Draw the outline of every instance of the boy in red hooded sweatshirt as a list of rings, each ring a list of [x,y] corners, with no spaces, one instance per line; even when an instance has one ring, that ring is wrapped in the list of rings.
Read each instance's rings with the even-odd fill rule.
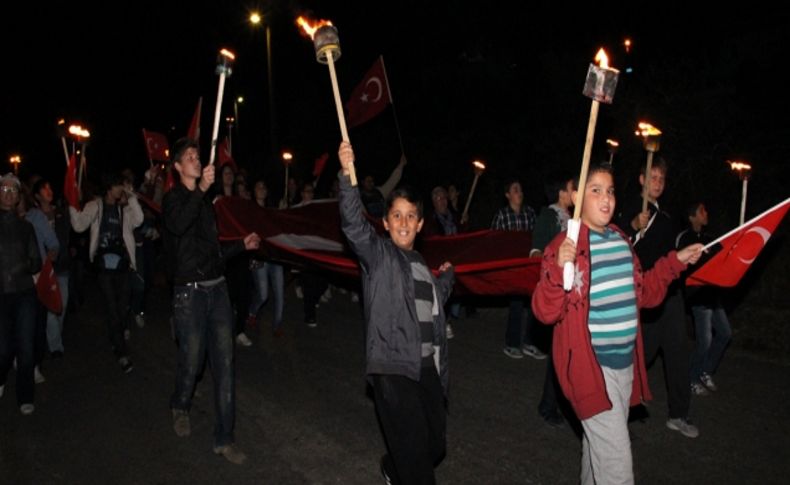
[[[660,304],[671,281],[680,276],[687,264],[697,262],[703,245],[695,244],[678,251],[672,251],[656,263],[653,269],[644,273],[627,237],[610,222],[615,211],[614,185],[611,165],[601,164],[590,168],[585,187],[581,215],[582,224],[577,244],[560,233],[544,251],[540,280],[531,299],[536,317],[542,322],[555,325],[552,351],[560,387],[580,420],[584,429],[581,472],[581,483],[629,484],[634,482],[630,441],[627,424],[629,407],[652,398],[647,383],[641,332],[638,319],[639,309]],[[563,267],[566,261],[574,263],[575,275],[572,289],[567,293],[563,288]]]

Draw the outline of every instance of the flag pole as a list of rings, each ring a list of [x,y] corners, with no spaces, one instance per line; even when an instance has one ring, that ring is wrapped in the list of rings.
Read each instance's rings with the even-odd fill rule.
[[[788,198],[753,218],[728,232],[711,242],[707,244],[703,247],[703,250],[707,250],[713,246],[726,238],[742,229],[742,228],[751,224],[757,220],[789,203],[790,203],[790,196]]]
[[[221,49],[219,63],[216,70],[220,77],[219,78],[217,98],[210,149],[209,162],[211,166],[215,161],[219,125],[224,88],[226,77],[230,75],[232,71],[232,61],[235,60],[235,55],[226,49]]]
[[[390,85],[387,72],[385,63],[384,62],[383,55],[380,55],[380,58],[385,78],[388,95],[392,106],[392,111],[397,134],[401,153],[405,155],[404,146],[399,121],[390,88]]]

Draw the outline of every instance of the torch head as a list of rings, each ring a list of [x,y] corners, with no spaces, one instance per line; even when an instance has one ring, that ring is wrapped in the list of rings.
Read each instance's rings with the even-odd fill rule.
[[[591,63],[589,67],[583,90],[584,95],[596,101],[608,104],[612,103],[619,75],[619,70],[612,68],[608,66],[608,58],[604,50],[600,49],[595,59],[600,64],[598,65]]]
[[[331,25],[324,25],[317,29],[313,38],[314,46],[316,53],[316,58],[319,63],[328,64],[328,54],[331,53],[333,60],[337,60],[341,55],[341,51],[339,41],[339,37],[337,29]]]
[[[230,77],[232,73],[232,67],[235,60],[235,55],[230,51],[226,49],[222,49],[219,54],[218,57],[216,72],[217,75],[225,74],[226,77]]]
[[[657,152],[660,147],[660,142],[662,131],[646,122],[640,122],[638,125],[638,129],[636,132],[637,136],[641,136],[643,139],[643,145],[645,150],[649,152]]]

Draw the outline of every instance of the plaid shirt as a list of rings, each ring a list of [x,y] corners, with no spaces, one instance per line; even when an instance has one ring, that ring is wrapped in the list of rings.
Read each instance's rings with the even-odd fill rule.
[[[509,205],[499,210],[495,216],[492,222],[491,228],[495,230],[516,231],[532,231],[534,227],[536,216],[534,210],[528,206],[523,206],[519,213],[514,212]]]

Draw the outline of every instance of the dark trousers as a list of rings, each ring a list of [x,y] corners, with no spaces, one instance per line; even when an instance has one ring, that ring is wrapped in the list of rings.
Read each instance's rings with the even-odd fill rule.
[[[683,299],[681,294],[676,291],[669,294],[662,305],[656,308],[642,311],[642,324],[645,355],[645,361],[649,366],[654,361],[660,348],[663,355],[664,372],[668,395],[669,418],[688,418],[691,396],[689,374],[689,359],[688,340],[685,327],[685,316]]]
[[[108,334],[116,358],[127,356],[128,352],[123,334],[128,325],[130,291],[129,286],[129,272],[123,271],[100,271],[96,279],[104,298],[106,312],[105,316]]]
[[[562,395],[555,369],[553,362],[553,356],[551,350],[547,354],[543,391],[538,407],[539,413],[544,418],[548,416],[555,415],[560,412],[558,397]]]
[[[407,485],[428,484],[435,484],[434,468],[442,459],[446,452],[446,414],[442,387],[437,373],[434,367],[422,367],[420,382],[416,382],[403,376],[391,375],[373,375],[373,387],[376,409],[390,456],[385,458],[385,463],[394,466],[394,474],[389,474],[394,483]]]
[[[328,286],[328,279],[322,274],[305,271],[300,274],[300,282],[303,292],[303,306],[305,321],[316,320],[316,306],[320,303],[320,298],[324,293]]]
[[[173,306],[175,330],[179,345],[175,389],[171,399],[171,408],[189,411],[196,380],[202,369],[207,352],[214,385],[215,427],[214,446],[224,446],[234,442],[233,432],[235,421],[235,388],[233,363],[234,357],[234,338],[231,307],[226,283],[224,281],[210,287],[174,286]]]
[[[8,373],[11,368],[15,356],[17,360],[16,385],[17,405],[34,403],[34,370],[35,364],[34,347],[36,316],[38,302],[34,289],[24,291],[19,292],[0,294],[0,385],[5,385]]]

